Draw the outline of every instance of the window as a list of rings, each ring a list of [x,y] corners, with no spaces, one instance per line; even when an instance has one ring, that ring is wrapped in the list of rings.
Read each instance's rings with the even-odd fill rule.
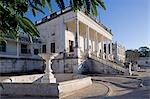
[[[42,45],[42,53],[46,53],[46,45]]]
[[[0,52],[6,52],[6,43],[3,41],[1,41],[0,44]]]
[[[148,61],[145,61],[146,64],[148,64]]]
[[[74,52],[73,44],[74,42],[70,40],[69,41],[69,52]]]
[[[50,35],[54,36],[55,34],[55,32],[54,32]]]
[[[6,52],[6,43],[3,41],[1,41],[0,44],[0,52]]]
[[[110,48],[110,44],[108,45],[109,53],[109,55],[111,51]]]
[[[28,53],[27,50],[27,45],[25,44],[21,44],[21,53],[23,54],[27,54]]]
[[[55,53],[55,43],[51,43],[51,53]]]
[[[106,44],[104,44],[104,53],[106,53]]]
[[[39,51],[38,49],[34,49],[34,55],[38,55]]]

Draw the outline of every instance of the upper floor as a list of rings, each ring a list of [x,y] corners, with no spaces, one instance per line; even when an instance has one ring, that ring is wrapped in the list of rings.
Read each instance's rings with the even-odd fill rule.
[[[18,41],[13,39],[9,36],[5,37],[6,42],[4,41],[0,41],[0,57],[17,58],[38,58],[38,52],[39,54],[41,49],[40,48],[41,40],[40,42],[39,38],[35,38],[34,37],[33,42],[31,42],[28,36],[24,36],[22,35],[20,36]]]

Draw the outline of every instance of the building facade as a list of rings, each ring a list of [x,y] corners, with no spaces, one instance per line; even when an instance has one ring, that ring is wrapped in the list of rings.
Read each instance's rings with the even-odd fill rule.
[[[150,57],[139,57],[139,59],[137,61],[138,65],[141,66],[150,67]]]
[[[27,72],[35,70],[42,71],[44,64],[44,62],[42,58],[38,56],[38,54],[40,51],[40,43],[39,39],[33,39],[33,42],[31,43],[29,38],[28,35],[24,34],[25,33],[20,33],[20,36],[18,41],[14,40],[8,36],[4,39],[8,42],[0,41],[0,73],[6,73],[23,72]]]
[[[118,63],[125,63],[125,47],[120,44],[117,42],[116,42],[112,44],[112,51],[114,59],[115,62]]]
[[[41,20],[37,21],[36,24],[37,27],[40,32],[40,38],[42,42],[41,49],[42,49],[42,53],[49,54],[58,53],[58,56],[53,59],[52,67],[53,71],[57,73],[72,72],[77,72],[78,70],[79,65],[83,62],[88,55],[93,55],[102,59],[107,60],[113,60],[112,49],[112,35],[111,31],[102,24],[100,23],[95,19],[94,18],[87,15],[82,11],[78,11],[74,12],[69,7],[65,9],[66,10],[56,12],[52,14],[49,16],[45,17]]]

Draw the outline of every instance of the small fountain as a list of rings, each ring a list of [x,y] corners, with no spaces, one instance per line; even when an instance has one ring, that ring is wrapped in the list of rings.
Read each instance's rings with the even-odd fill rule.
[[[54,55],[48,54],[41,54],[40,56],[46,61],[46,65],[45,74],[39,74],[29,75],[17,76],[9,77],[9,78],[2,81],[1,84],[3,88],[0,91],[2,92],[0,92],[2,96],[8,96],[6,95],[13,96],[42,96],[59,97],[64,97],[71,94],[74,91],[79,90],[88,86],[92,84],[91,77],[87,77],[82,75],[72,74],[55,74],[55,76],[54,75],[52,72],[51,65],[52,64],[51,60],[58,55],[56,54],[52,54]],[[55,77],[56,76],[56,79]]]

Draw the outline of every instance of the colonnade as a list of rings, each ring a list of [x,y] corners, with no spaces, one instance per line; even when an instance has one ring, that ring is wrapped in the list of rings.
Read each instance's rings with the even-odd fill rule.
[[[74,36],[75,34],[74,40],[75,38],[74,42],[75,40],[75,49],[74,51],[76,56],[79,57],[80,57],[81,53],[80,42],[80,36],[84,35],[83,37],[85,41],[83,46],[81,47],[85,47],[84,48],[83,52],[87,54],[94,54],[94,55],[103,59],[113,60],[112,59],[112,40],[111,40],[106,37],[101,33],[97,32],[94,28],[95,27],[90,27],[86,24],[85,24],[78,20],[77,16],[74,21],[75,25],[74,23],[75,28],[74,26],[75,32]],[[82,26],[82,30],[81,29],[81,24]],[[82,34],[81,31],[83,32]]]

